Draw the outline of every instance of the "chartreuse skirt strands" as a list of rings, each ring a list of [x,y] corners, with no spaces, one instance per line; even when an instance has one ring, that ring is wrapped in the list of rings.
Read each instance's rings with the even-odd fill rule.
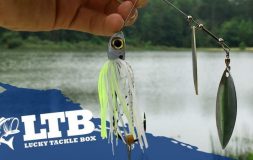
[[[132,137],[133,140],[137,141],[142,149],[146,148],[148,146],[142,121],[139,114],[138,109],[134,104],[135,95],[134,82],[134,77],[133,72],[131,67],[125,60],[125,41],[123,32],[118,32],[112,36],[109,42],[108,47],[108,56],[109,60],[104,64],[100,72],[98,83],[98,88],[99,98],[101,109],[100,115],[101,117],[101,138],[108,138],[108,131],[109,133],[109,140],[114,147],[114,137],[116,138],[116,142],[120,139],[125,143],[129,145],[127,137]],[[107,119],[109,122],[109,127],[107,127]]]

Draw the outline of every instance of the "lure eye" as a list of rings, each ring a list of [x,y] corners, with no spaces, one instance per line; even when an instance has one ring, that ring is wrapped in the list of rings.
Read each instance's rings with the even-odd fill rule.
[[[119,50],[123,48],[124,47],[124,43],[123,39],[116,37],[118,38],[114,38],[111,43],[112,47],[117,50]]]

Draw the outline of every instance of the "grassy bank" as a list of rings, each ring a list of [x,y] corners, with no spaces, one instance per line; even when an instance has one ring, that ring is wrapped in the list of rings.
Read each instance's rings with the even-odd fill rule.
[[[246,133],[246,136],[240,137],[237,136],[232,138],[230,141],[231,144],[226,147],[227,148],[223,150],[217,149],[217,147],[213,138],[213,136],[210,136],[210,139],[212,151],[214,154],[221,155],[232,158],[238,160],[253,160],[253,149],[252,144],[253,146],[253,140],[249,137],[251,137],[249,133],[244,132],[245,135]]]
[[[23,41],[11,41],[0,45],[0,49],[3,50],[22,50],[26,51],[28,50],[49,51],[76,51],[81,52],[104,51],[106,50],[108,43],[107,41],[100,41],[96,42],[92,41],[81,41],[74,43],[72,41],[72,43],[64,41],[56,42],[45,40],[40,40],[32,37],[28,39]],[[180,48],[168,46],[163,46],[153,45],[149,43],[139,43],[130,41],[127,45],[127,50],[132,51],[189,51],[192,49],[190,48]],[[232,48],[231,50],[234,52],[253,52],[253,48],[243,47],[245,48]],[[220,48],[198,48],[198,51],[211,52],[219,52],[223,50]]]

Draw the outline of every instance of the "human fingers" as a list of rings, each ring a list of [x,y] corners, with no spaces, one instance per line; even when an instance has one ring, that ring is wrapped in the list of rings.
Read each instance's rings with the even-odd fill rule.
[[[135,3],[135,7],[138,8],[142,8],[146,6],[148,2],[148,0],[116,0],[119,1],[123,2],[126,1],[131,1],[134,5]]]
[[[0,26],[6,28],[13,30],[20,31],[45,31],[52,30],[52,29],[54,25],[56,14],[55,16],[56,1],[50,0],[0,0]]]
[[[126,22],[125,23],[126,26],[130,26],[130,25],[134,24],[134,23],[137,19],[138,15],[138,11],[137,10],[134,6],[133,2],[131,1],[124,1],[121,3],[117,2],[117,0],[113,0],[109,3],[107,4],[107,8],[105,8],[106,14],[117,13],[119,13]]]
[[[73,20],[69,26],[68,29],[73,30],[92,33],[92,34],[108,36],[112,35],[112,34],[121,30],[124,24],[124,21],[121,15],[115,13],[108,15],[98,12],[88,8],[80,8],[78,12]]]
[[[118,6],[117,11],[123,18],[125,21],[129,16],[133,16],[131,15],[137,10],[133,7],[133,3],[130,1],[126,1],[122,3]]]

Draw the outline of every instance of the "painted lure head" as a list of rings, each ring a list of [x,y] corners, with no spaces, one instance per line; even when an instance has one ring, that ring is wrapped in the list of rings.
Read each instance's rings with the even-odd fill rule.
[[[108,58],[112,60],[120,58],[118,59],[120,59],[124,60],[125,58],[125,38],[123,32],[118,32],[114,34],[110,39],[108,45],[108,50],[107,55],[108,53]]]

